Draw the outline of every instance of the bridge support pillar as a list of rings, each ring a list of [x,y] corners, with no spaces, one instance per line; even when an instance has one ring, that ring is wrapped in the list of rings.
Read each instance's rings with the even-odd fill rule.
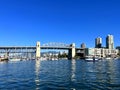
[[[41,56],[40,52],[41,52],[40,46],[40,42],[37,42],[36,47],[36,59],[39,59]]]
[[[72,59],[75,58],[76,52],[75,47],[75,43],[72,43],[70,46],[73,48],[69,49],[68,54],[68,59]]]
[[[6,52],[4,58],[8,59],[9,55],[9,52]]]

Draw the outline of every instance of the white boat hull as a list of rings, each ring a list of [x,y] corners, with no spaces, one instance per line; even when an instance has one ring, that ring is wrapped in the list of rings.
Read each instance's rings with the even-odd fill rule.
[[[9,59],[9,61],[20,61],[22,59],[17,59],[11,58],[13,59]]]
[[[93,59],[95,60],[91,59],[84,59],[87,61],[98,61],[98,59]]]
[[[90,56],[86,56],[85,59],[87,61],[98,61],[99,59],[95,57]]]

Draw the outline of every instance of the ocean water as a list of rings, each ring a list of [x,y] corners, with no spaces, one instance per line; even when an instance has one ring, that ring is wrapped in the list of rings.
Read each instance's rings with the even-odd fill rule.
[[[104,60],[96,62],[87,62],[84,60],[62,60],[50,61],[52,60],[41,61],[29,60],[31,61],[27,61],[9,62],[0,62],[0,90],[120,90],[120,60]]]

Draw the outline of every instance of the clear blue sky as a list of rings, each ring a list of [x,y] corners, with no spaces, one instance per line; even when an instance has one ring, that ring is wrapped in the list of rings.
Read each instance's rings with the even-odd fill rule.
[[[35,45],[36,41],[40,41],[43,45],[43,43],[54,42],[63,42],[68,44],[74,42],[79,46],[82,42],[86,43],[87,47],[94,47],[95,43],[94,44],[95,40],[94,39],[99,36],[103,38],[103,46],[105,46],[105,37],[109,34],[115,35],[114,36],[115,46],[116,46],[120,45],[120,0],[0,0],[0,46],[17,45]]]

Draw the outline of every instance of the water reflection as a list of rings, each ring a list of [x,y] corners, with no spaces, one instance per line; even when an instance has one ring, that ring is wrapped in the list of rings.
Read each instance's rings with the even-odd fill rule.
[[[42,61],[36,60],[38,61],[23,61],[16,63],[10,63],[12,62],[4,63],[0,64],[0,90],[13,90],[11,89],[20,90],[89,90],[120,90],[120,60],[116,60],[108,61],[105,60],[93,63],[94,62],[87,62],[83,60],[58,60],[52,61],[50,60],[46,61]]]
[[[117,73],[120,73],[116,71],[119,71],[117,69],[117,65],[116,67],[115,62],[111,61],[107,61],[106,65],[107,63],[107,67],[110,67],[108,68],[107,69],[107,78],[108,76],[107,81],[108,83],[113,84],[117,82],[118,80],[117,79],[119,74]],[[113,80],[113,78],[114,78],[114,79]]]
[[[95,87],[93,89],[99,88],[104,89],[102,88],[107,89],[108,89],[112,90],[114,86],[115,89],[116,88],[115,84],[116,86],[120,81],[120,79],[117,79],[120,77],[117,75],[120,75],[120,73],[118,69],[118,65],[116,65],[115,61],[111,60],[113,61],[108,60],[110,61],[104,61],[98,62],[92,63],[94,62],[89,62],[85,63],[85,72],[84,70],[86,81],[85,79],[85,83],[89,83],[88,85]],[[117,60],[116,62],[118,62]]]
[[[76,78],[75,72],[76,74],[76,60],[72,60],[71,63],[71,81],[75,81],[75,76]]]
[[[40,81],[39,77],[40,71],[40,60],[36,60],[35,65],[35,73],[36,77],[35,77],[36,89],[37,90],[39,89]]]

